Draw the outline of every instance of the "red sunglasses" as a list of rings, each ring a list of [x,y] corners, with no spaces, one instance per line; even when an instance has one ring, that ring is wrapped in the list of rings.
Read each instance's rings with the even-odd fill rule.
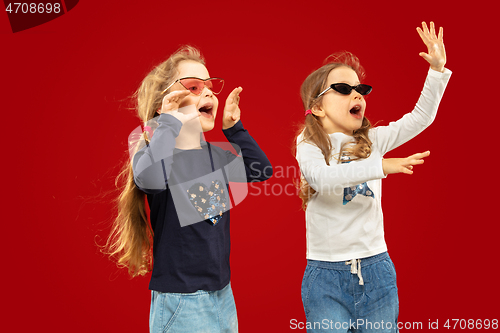
[[[188,90],[193,94],[199,96],[202,92],[205,86],[206,87],[211,90],[214,94],[218,94],[221,92],[224,85],[224,80],[220,78],[214,78],[202,79],[194,77],[185,77],[187,78],[182,78],[175,81],[162,91],[162,94],[172,87],[175,83],[179,82],[184,88]]]

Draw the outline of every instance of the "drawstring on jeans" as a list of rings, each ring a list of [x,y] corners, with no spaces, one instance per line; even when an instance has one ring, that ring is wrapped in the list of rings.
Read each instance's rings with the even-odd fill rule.
[[[346,261],[345,265],[351,265],[351,273],[353,274],[357,274],[357,275],[359,279],[359,285],[364,285],[363,276],[362,278],[361,269],[361,260],[359,259],[353,259],[349,261]]]

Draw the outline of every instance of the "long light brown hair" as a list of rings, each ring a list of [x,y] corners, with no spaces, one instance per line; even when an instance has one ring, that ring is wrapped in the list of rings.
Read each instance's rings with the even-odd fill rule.
[[[334,69],[340,67],[346,67],[354,69],[361,83],[365,77],[364,70],[356,56],[350,52],[344,51],[344,52],[333,54],[326,58],[324,65],[310,74],[303,83],[300,90],[304,111],[311,109],[316,105],[320,105],[323,96],[317,97],[323,90],[327,88],[327,81],[329,73]],[[324,157],[326,164],[330,166],[330,161],[333,151],[332,143],[319,118],[313,114],[308,114],[305,118],[304,124],[300,129],[296,137],[303,135],[301,142],[307,142],[317,146],[321,151]],[[355,159],[367,158],[371,152],[371,147],[372,143],[368,136],[368,132],[372,125],[365,116],[362,121],[362,126],[353,132],[354,142],[354,146],[346,148],[342,146],[341,151],[334,153],[338,161],[344,155],[348,155]],[[302,207],[305,211],[309,200],[316,192],[307,182],[302,176],[299,185],[299,190],[298,194],[302,201]]]
[[[146,197],[144,192],[137,188],[134,181],[131,159],[124,166],[117,178],[116,183],[120,190],[120,194],[116,201],[118,213],[113,223],[112,229],[103,251],[116,261],[118,266],[128,268],[128,273],[133,277],[147,274],[152,268],[152,254],[153,232],[147,217],[145,203]],[[178,73],[177,67],[181,61],[189,60],[198,62],[205,65],[204,59],[196,48],[189,46],[184,46],[179,49],[166,60],[154,68],[144,79],[133,97],[136,102],[135,108],[138,116],[144,124],[155,117],[162,104],[163,96],[162,91],[172,83]],[[144,138],[135,147],[135,151],[142,148],[150,140],[145,131]]]

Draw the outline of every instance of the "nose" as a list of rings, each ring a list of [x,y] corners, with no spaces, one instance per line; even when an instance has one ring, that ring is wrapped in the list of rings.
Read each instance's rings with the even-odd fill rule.
[[[363,99],[363,97],[360,93],[353,89],[352,91],[353,97],[353,99]]]
[[[212,97],[214,95],[212,91],[213,90],[211,90],[207,87],[205,86],[203,90],[201,95],[205,97]]]

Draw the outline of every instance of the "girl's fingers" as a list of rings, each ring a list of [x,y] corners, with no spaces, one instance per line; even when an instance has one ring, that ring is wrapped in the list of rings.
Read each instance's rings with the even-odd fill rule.
[[[430,24],[430,33],[432,37],[436,37],[435,31],[435,27],[434,22],[431,21]]]
[[[166,99],[168,100],[180,98],[184,98],[185,96],[189,95],[190,92],[187,90],[177,90],[179,91],[174,91],[166,95],[165,94],[164,100]]]
[[[201,116],[201,114],[198,110],[197,112],[186,114],[186,122],[192,120]]]
[[[173,110],[169,112],[167,112],[176,118],[184,124],[188,122],[201,116],[201,113],[196,109],[194,105],[188,105],[190,106],[183,107],[177,110]]]
[[[162,102],[161,112],[169,112],[177,110],[182,102],[190,93],[188,90],[181,90],[177,91],[174,91],[164,96]]]
[[[162,105],[166,104],[166,100],[168,103],[169,95],[170,94],[168,94],[164,96],[162,101]]]
[[[417,153],[412,155],[407,158],[411,159],[420,159],[426,157],[430,155],[430,151],[428,151],[421,153]]]
[[[430,63],[432,61],[432,57],[428,54],[424,52],[420,52],[419,55],[420,56],[426,60],[426,61]]]
[[[243,88],[240,87],[236,88],[232,91],[233,97],[234,98],[239,98],[239,94],[241,93],[242,89]]]
[[[430,31],[425,22],[422,22],[422,28],[418,27],[417,26],[417,31],[419,34],[424,43],[427,45],[429,44],[431,40],[435,40],[437,39],[441,41],[442,41],[443,37],[443,29],[441,26],[439,29],[438,36],[436,36],[436,33],[435,26],[434,22],[430,22]]]
[[[167,102],[174,103],[174,102],[177,103],[181,101],[187,96],[191,93],[187,90],[178,90],[180,91],[175,91],[168,94],[163,98],[163,103]]]
[[[438,35],[438,38],[442,43],[443,39],[443,29],[444,31],[443,27],[440,27]]]
[[[234,104],[238,104],[240,99],[239,94],[241,93],[242,89],[243,88],[239,87],[234,89],[233,90],[229,95],[226,100],[226,106],[228,106],[234,103]]]
[[[429,43],[428,42],[428,38],[425,35],[425,34],[420,27],[417,27],[417,31],[419,35],[424,43],[425,44]]]
[[[425,151],[427,152],[419,153],[415,154],[410,156],[407,158],[409,165],[416,165],[423,164],[424,162],[423,158],[427,157],[430,155],[430,151]]]
[[[426,22],[422,22],[422,25],[424,33],[427,35],[429,34],[429,30],[427,25]]]
[[[228,97],[228,100],[231,100],[231,103],[234,98],[235,98],[236,94],[237,88],[236,88],[232,90]]]
[[[402,174],[403,173],[408,174],[413,174],[413,171],[407,168],[408,167],[404,167],[400,170]]]
[[[228,97],[227,101],[229,102],[227,103],[232,103],[236,101],[239,101],[239,94],[241,93],[242,89],[243,88],[239,87],[234,89],[233,90]]]

